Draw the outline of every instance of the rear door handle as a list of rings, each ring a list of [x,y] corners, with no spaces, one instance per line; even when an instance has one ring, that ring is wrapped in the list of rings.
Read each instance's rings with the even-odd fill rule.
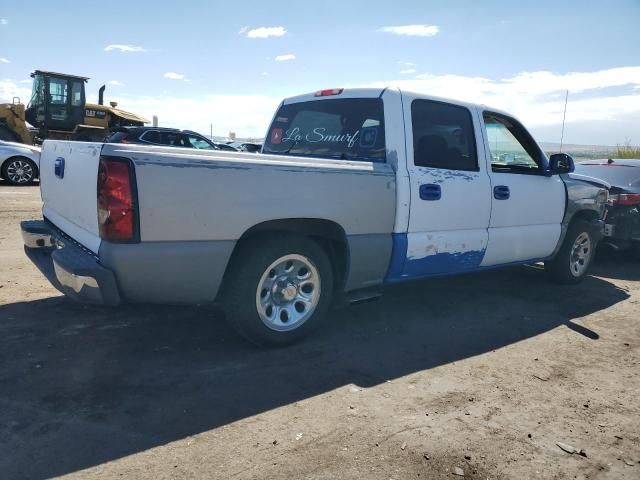
[[[420,198],[423,200],[432,201],[436,201],[441,199],[442,195],[441,186],[438,184],[424,184],[420,186],[419,190]]]
[[[493,190],[495,200],[506,200],[510,198],[510,190],[508,186],[500,185],[499,186],[495,186]]]

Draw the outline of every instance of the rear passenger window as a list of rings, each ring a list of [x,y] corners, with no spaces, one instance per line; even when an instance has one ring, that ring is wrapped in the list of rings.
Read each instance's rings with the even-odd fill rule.
[[[161,144],[170,146],[183,147],[184,145],[182,138],[182,134],[178,132],[163,132],[161,138]]]
[[[414,164],[417,166],[456,170],[474,171],[478,170],[477,154],[471,114],[466,108],[440,102],[427,100],[413,100],[412,105],[412,124],[413,130]]]
[[[149,143],[156,144],[161,144],[161,135],[159,131],[155,131],[151,130],[150,131],[146,131],[141,137],[141,141],[142,140]]]

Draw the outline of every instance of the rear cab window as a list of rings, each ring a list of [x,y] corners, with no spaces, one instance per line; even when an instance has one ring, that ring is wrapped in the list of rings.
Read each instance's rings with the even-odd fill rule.
[[[306,156],[358,161],[385,162],[386,156],[383,100],[378,98],[344,98],[312,101],[282,105],[276,115],[265,140],[263,153],[272,154]]]

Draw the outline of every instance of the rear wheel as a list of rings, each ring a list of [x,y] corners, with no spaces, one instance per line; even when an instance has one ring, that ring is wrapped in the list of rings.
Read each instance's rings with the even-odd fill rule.
[[[595,253],[596,241],[593,232],[593,227],[589,222],[582,220],[576,220],[570,224],[562,246],[555,256],[551,261],[545,262],[545,269],[548,273],[551,279],[559,283],[570,284],[578,284],[587,274]]]
[[[28,185],[34,182],[37,175],[37,168],[34,162],[24,157],[14,157],[5,161],[2,166],[2,177],[9,183],[17,186]]]
[[[333,272],[327,255],[315,241],[302,237],[284,235],[262,237],[248,241],[239,246],[229,266],[223,292],[228,320],[239,333],[253,343],[263,346],[284,346],[298,341],[319,325],[330,304],[333,285]]]

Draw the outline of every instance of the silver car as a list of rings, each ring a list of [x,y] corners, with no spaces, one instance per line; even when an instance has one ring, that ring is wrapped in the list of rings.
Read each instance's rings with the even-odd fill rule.
[[[12,185],[26,185],[30,184],[39,177],[40,154],[41,150],[39,146],[28,145],[14,142],[0,141],[0,177]]]

